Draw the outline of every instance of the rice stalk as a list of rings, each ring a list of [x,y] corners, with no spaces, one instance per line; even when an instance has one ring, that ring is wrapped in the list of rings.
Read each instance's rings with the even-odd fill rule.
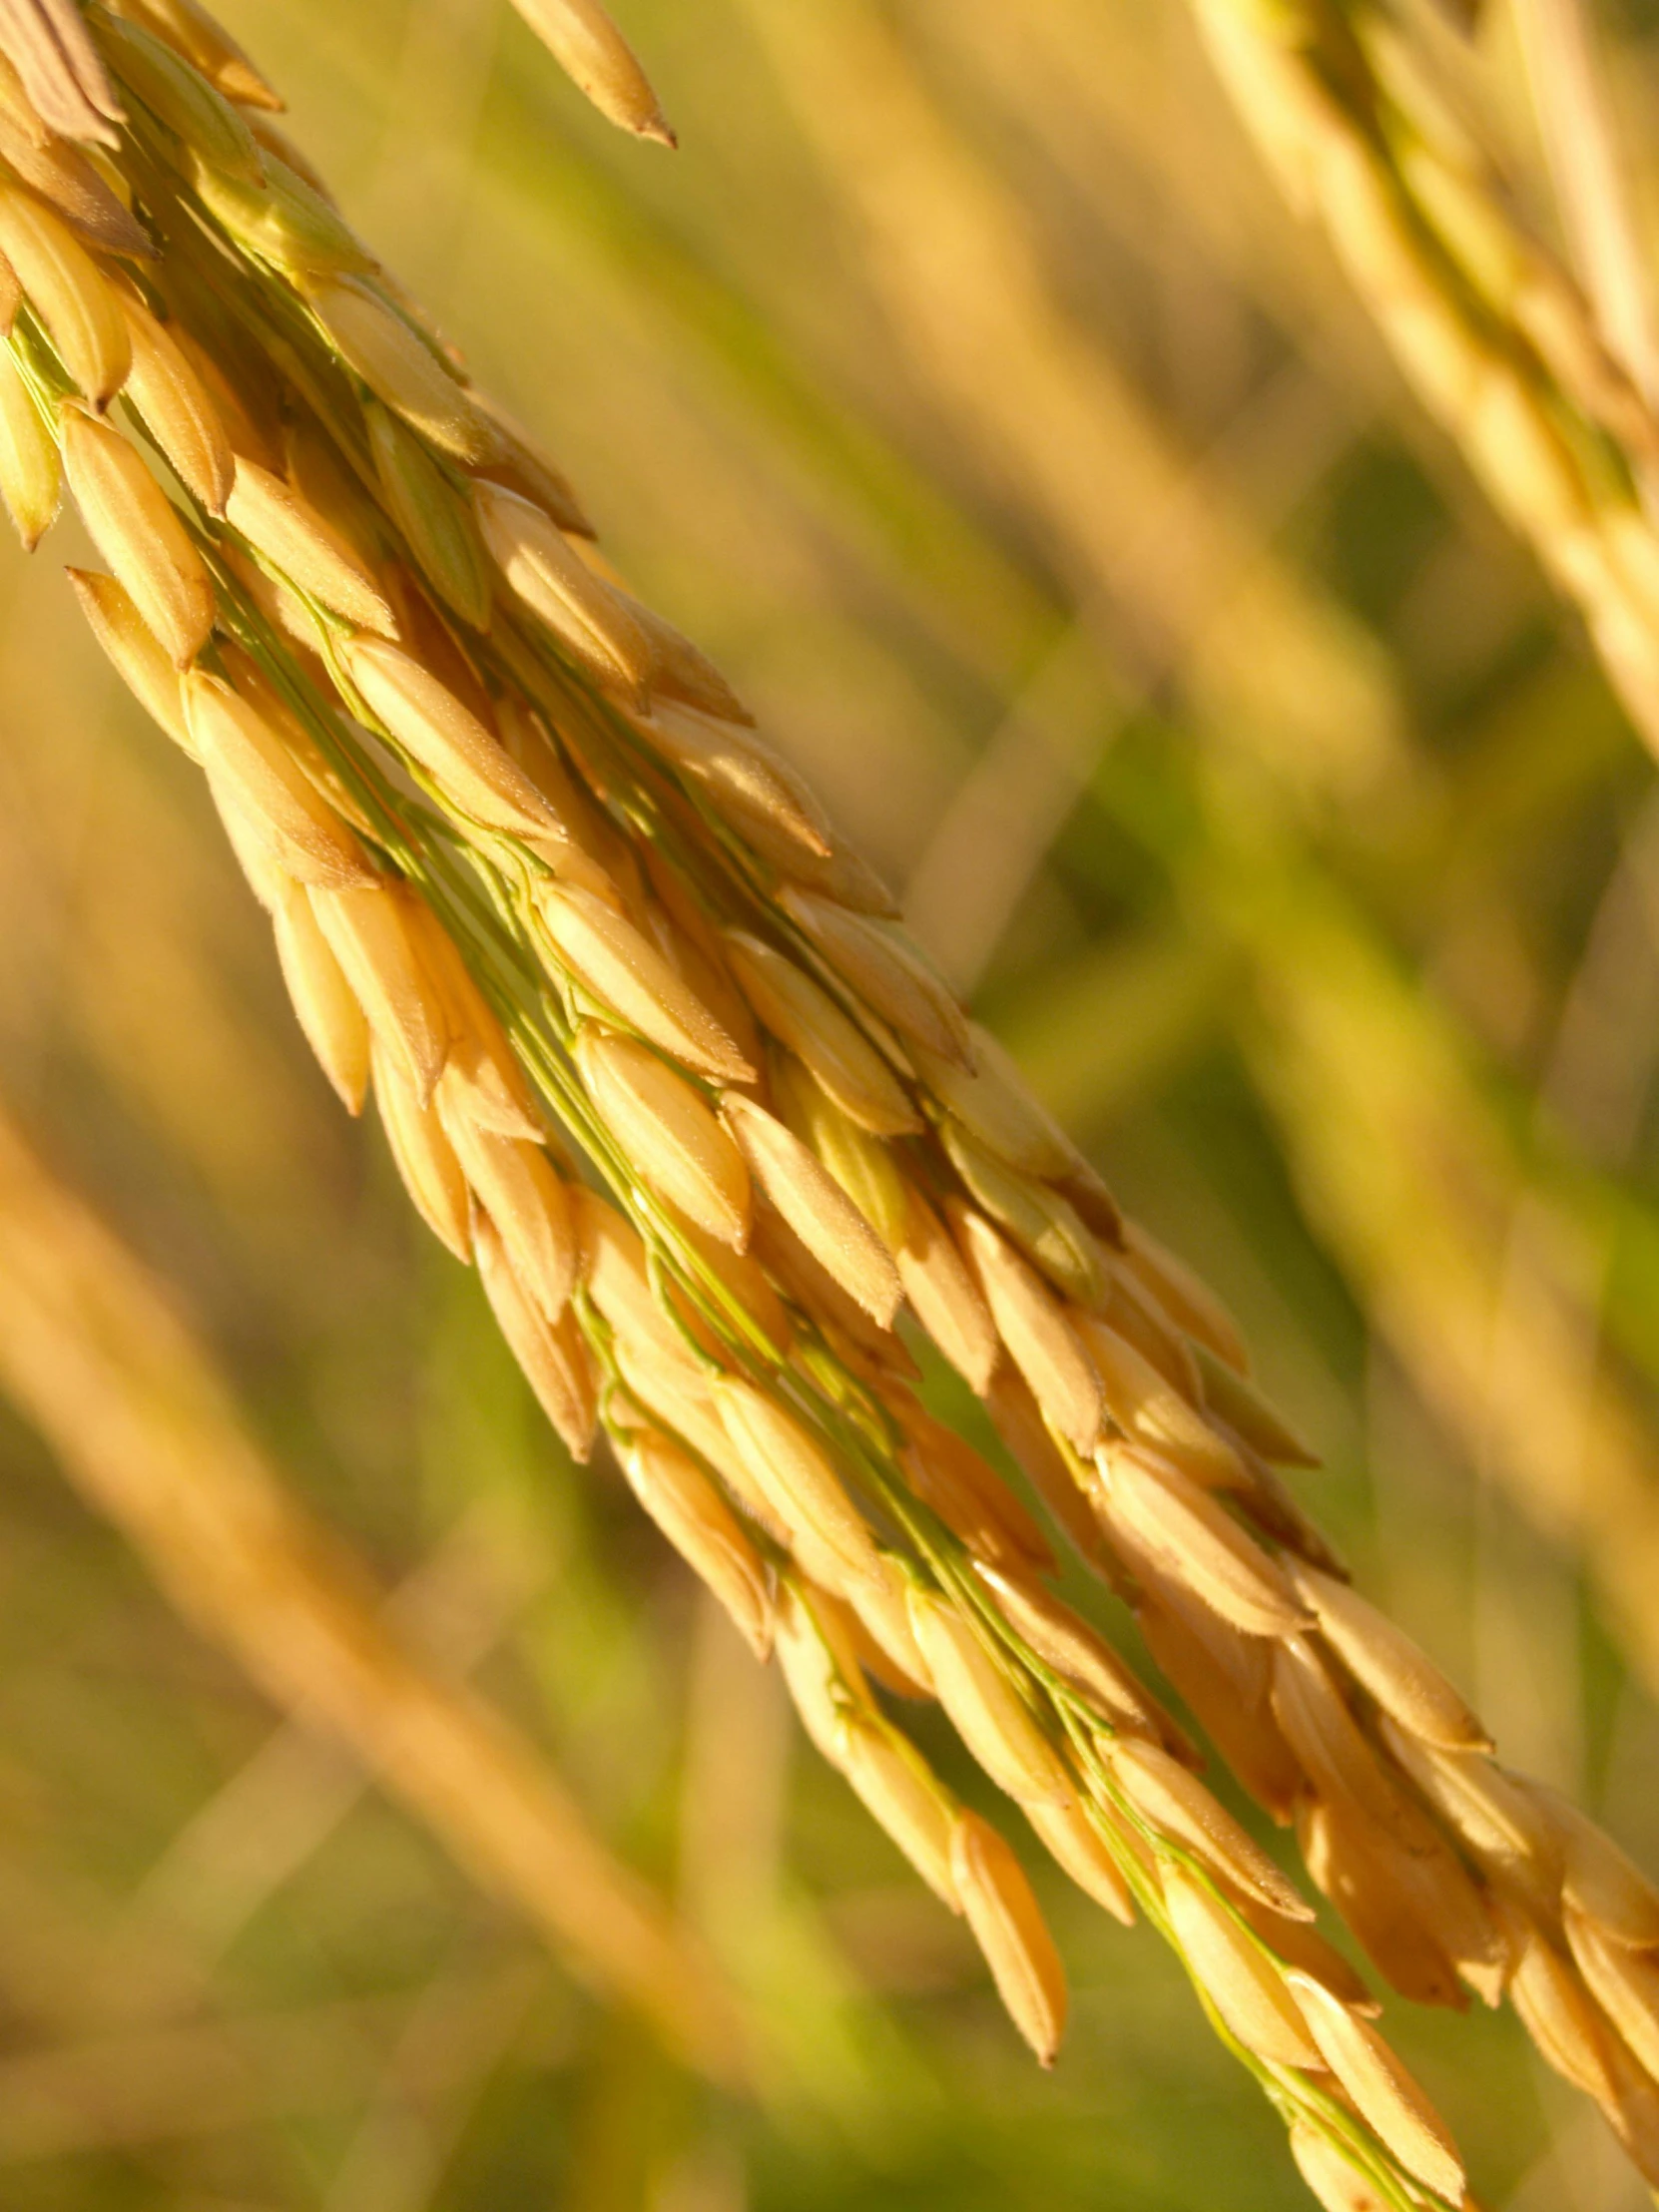
[[[1659,749],[1659,548],[1638,494],[1659,434],[1649,403],[1573,277],[1525,227],[1490,155],[1437,85],[1430,57],[1389,11],[1359,0],[1195,0],[1195,12],[1227,89],[1292,205],[1323,227],[1420,400],[1450,433],[1499,514],[1528,542],[1554,586],[1577,605],[1614,686],[1649,748]]]
[[[645,1884],[610,1857],[538,1750],[476,1696],[423,1671],[380,1619],[358,1569],[301,1511],[255,1447],[208,1357],[140,1263],[53,1177],[9,1121],[0,1120],[0,1239],[7,1257],[0,1289],[0,1370],[7,1391],[44,1434],[87,1501],[123,1529],[180,1612],[227,1649],[285,1711],[338,1737],[485,1888],[525,1915],[574,1974],[598,1992],[636,2006],[689,2062],[725,2079],[741,2071],[729,1998]]]
[[[759,1649],[772,1643],[806,1727],[940,1898],[966,1915],[1017,2026],[1048,2061],[1064,2024],[1062,1970],[1015,1861],[931,1772],[872,1685],[935,1693],[964,1742],[1094,1896],[1136,1906],[1175,1944],[1219,2030],[1307,2145],[1385,2205],[1459,2201],[1464,2184],[1443,2126],[1368,2024],[1372,2006],[1188,1766],[1195,1754],[1146,1692],[1083,1662],[1087,1626],[977,1571],[1047,1570],[1048,1541],[986,1463],[922,1412],[894,1324],[905,1298],[978,1390],[1054,1515],[1132,1603],[1155,1654],[1266,1808],[1301,1820],[1306,1858],[1396,1987],[1443,2004],[1499,1995],[1512,1959],[1498,1908],[1552,1946],[1607,2055],[1603,2102],[1650,2173],[1655,2086],[1628,2047],[1646,2017],[1644,1883],[1595,1832],[1487,1756],[1423,1737],[1455,1703],[1386,1625],[1351,1609],[1324,1620],[1306,1570],[1343,1577],[1274,1469],[1307,1453],[1252,1382],[1238,1330],[1200,1282],[1121,1211],[895,925],[886,891],[815,811],[717,670],[607,570],[559,473],[506,426],[326,197],[263,143],[255,183],[221,64],[191,80],[121,66],[138,25],[88,10],[130,111],[117,167],[152,250],[143,265],[79,247],[40,196],[6,190],[34,256],[8,347],[113,570],[80,586],[112,659],[196,760],[277,942],[303,1027],[348,1107],[371,1086],[419,1210],[480,1277],[544,1409],[579,1457],[603,1428],[645,1503]],[[111,306],[138,294],[195,372],[125,434],[109,409],[131,366]],[[257,499],[225,514],[191,488],[204,392]]]

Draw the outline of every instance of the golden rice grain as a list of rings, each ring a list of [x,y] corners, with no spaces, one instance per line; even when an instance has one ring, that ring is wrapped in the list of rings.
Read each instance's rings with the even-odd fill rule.
[[[922,1123],[887,1062],[822,986],[782,953],[747,931],[730,931],[727,938],[728,957],[740,986],[763,1025],[806,1064],[827,1094],[853,1122],[878,1137],[913,1134]]]
[[[320,927],[303,886],[289,882],[272,907],[276,946],[287,990],[302,1031],[327,1080],[351,1114],[360,1112],[370,1074],[370,1033],[364,1013]]]
[[[396,635],[395,617],[371,572],[347,541],[288,484],[244,455],[237,455],[234,464],[234,482],[224,511],[232,528],[300,591],[356,625],[388,638]]]
[[[761,1491],[788,1527],[810,1531],[853,1578],[879,1579],[883,1573],[869,1529],[824,1448],[768,1392],[735,1378],[717,1378],[710,1384],[713,1401],[738,1454]]]
[[[663,956],[637,928],[592,892],[573,883],[542,886],[537,895],[538,911],[559,954],[593,995],[643,1036],[713,1080],[737,1083],[753,1081],[755,1072],[711,1014]]]
[[[308,303],[344,361],[383,403],[458,461],[474,465],[490,461],[500,450],[500,438],[489,419],[407,322],[355,276],[324,275],[307,285]]]
[[[309,885],[334,890],[375,885],[377,877],[357,839],[313,785],[276,730],[228,684],[200,669],[190,669],[183,681],[184,712],[194,748],[223,807],[233,804],[290,876]]]
[[[529,500],[481,478],[474,485],[474,499],[483,542],[509,588],[602,683],[641,707],[647,700],[653,653],[645,633],[610,587],[593,573],[552,519]]]
[[[1301,2068],[1318,2067],[1322,2058],[1283,1974],[1259,1944],[1203,1883],[1172,1862],[1161,1869],[1165,1907],[1185,1960],[1230,2030],[1246,2048],[1274,2064]]]
[[[448,1027],[441,996],[421,954],[417,924],[410,918],[415,894],[388,879],[374,887],[333,891],[313,888],[309,896],[318,925],[366,1016],[370,1030],[388,1052],[397,1057],[423,1103],[430,1100],[449,1049]]]
[[[883,1329],[891,1327],[903,1297],[902,1287],[894,1263],[867,1221],[802,1142],[779,1121],[736,1091],[725,1094],[722,1114],[756,1181],[810,1253],[841,1289]]]
[[[482,1283],[499,1327],[551,1424],[578,1462],[588,1459],[598,1418],[595,1382],[590,1357],[569,1312],[550,1326],[540,1305],[521,1285],[506,1245],[487,1214],[475,1213],[473,1227],[474,1253]]]
[[[1126,1928],[1135,1925],[1134,1899],[1126,1880],[1085,1805],[1080,1800],[1064,1806],[1032,1802],[1021,1807],[1028,1822],[1055,1861],[1083,1893]]]
[[[1273,1637],[1291,1634],[1309,1620],[1283,1571],[1213,1497],[1166,1463],[1154,1467],[1127,1450],[1105,1446],[1096,1457],[1105,1478],[1104,1505],[1113,1527],[1119,1522],[1158,1559],[1166,1572],[1227,1622],[1249,1634]]]
[[[1001,1338],[1046,1416],[1080,1454],[1088,1454],[1099,1435],[1103,1406],[1099,1380],[1061,1306],[1034,1271],[978,1213],[954,1200],[946,1208],[959,1246]]]
[[[1292,1560],[1288,1569],[1295,1587],[1318,1617],[1321,1632],[1353,1675],[1401,1726],[1447,1751],[1490,1750],[1490,1738],[1457,1692],[1413,1642],[1356,1590],[1304,1563]]]
[[[1324,2059],[1372,2127],[1411,2174],[1448,2202],[1460,2205],[1465,2185],[1463,2170],[1448,2130],[1426,2096],[1370,2023],[1360,2018],[1312,1977],[1292,1967],[1286,1977]]]
[[[1064,1763],[1012,1686],[981,1632],[946,1601],[912,1585],[908,1597],[911,1627],[939,1701],[972,1755],[999,1786],[1021,1803],[1067,1804],[1075,1799],[1075,1786]]]
[[[933,1210],[912,1187],[908,1191],[904,1234],[892,1252],[903,1289],[919,1322],[942,1354],[979,1395],[985,1395],[1000,1357],[1000,1342],[989,1310],[955,1244]]]
[[[614,1131],[640,1178],[707,1232],[740,1253],[747,1244],[751,1223],[750,1182],[743,1156],[729,1134],[686,1079],[643,1044],[589,1024],[578,1035],[574,1053],[597,1112]]]
[[[9,349],[0,348],[0,491],[25,551],[31,553],[56,517],[61,499],[62,468],[58,446],[34,401]]]
[[[916,1751],[899,1732],[864,1714],[850,1713],[842,1718],[838,1748],[840,1769],[865,1806],[933,1893],[954,1913],[963,1910],[952,1859],[953,1808],[948,1797]]]
[[[186,668],[206,643],[216,620],[215,594],[209,576],[174,507],[131,444],[109,425],[95,420],[77,407],[66,406],[59,422],[68,483],[94,542],[178,668]]]
[[[65,222],[25,194],[0,183],[0,249],[44,326],[73,383],[94,408],[102,410],[122,387],[131,363],[130,341],[116,292]]]
[[[427,1226],[464,1265],[472,1256],[471,1206],[468,1182],[435,1108],[422,1103],[400,1062],[381,1046],[372,1050],[374,1091],[389,1148],[408,1196]]]
[[[652,1519],[710,1589],[759,1659],[766,1660],[772,1644],[773,1606],[765,1563],[709,1480],[688,1456],[663,1437],[644,1430],[634,1435],[618,1455],[631,1488]]]
[[[1011,2019],[1045,2068],[1053,2064],[1064,2031],[1067,2009],[1067,1985],[1058,1952],[1017,1859],[1000,1834],[973,1813],[961,1811],[951,1827],[950,1866],[958,1898]]]
[[[168,329],[134,298],[122,293],[120,303],[131,345],[131,362],[123,393],[140,415],[185,487],[214,515],[224,515],[233,490],[235,459],[224,421],[199,372]]]
[[[514,0],[514,5],[580,89],[607,118],[625,130],[672,147],[676,141],[643,70],[599,0]]]

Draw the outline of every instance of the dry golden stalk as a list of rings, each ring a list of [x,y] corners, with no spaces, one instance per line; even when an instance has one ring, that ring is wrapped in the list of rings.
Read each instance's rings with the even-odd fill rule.
[[[1118,1209],[889,918],[884,897],[756,739],[719,675],[573,542],[580,522],[552,467],[533,465],[328,202],[178,73],[194,67],[217,99],[236,69],[180,0],[142,10],[176,66],[103,43],[130,114],[117,159],[156,225],[146,285],[236,456],[227,518],[183,474],[177,507],[122,432],[86,411],[134,359],[94,344],[106,295],[124,341],[128,278],[27,215],[14,228],[38,245],[7,351],[120,576],[78,584],[101,643],[168,730],[207,765],[238,854],[273,921],[300,1019],[347,1105],[359,1104],[371,1060],[390,1139],[417,1203],[457,1253],[476,1257],[491,1306],[551,1420],[579,1458],[601,1425],[630,1462],[650,1509],[759,1644],[768,1625],[807,1729],[941,1898],[963,1906],[1022,2033],[1049,2055],[1064,2013],[1056,1965],[1022,1878],[875,1705],[868,1681],[932,1693],[1076,1881],[1121,1915],[1131,1898],[1176,1946],[1284,2112],[1397,2212],[1451,2180],[1451,2157],[1381,2045],[1350,2027],[1371,2009],[1294,1917],[1306,1909],[1182,1763],[1190,1751],[1156,1704],[1043,1590],[1045,1539],[983,1463],[920,1416],[896,1323],[906,1289],[1081,1551],[1128,1595],[1174,1680],[1276,1817],[1301,1809],[1310,1863],[1395,1983],[1443,2002],[1502,1983],[1494,1913],[1524,1916],[1615,2054],[1598,2092],[1636,2158],[1652,2163],[1646,2025],[1654,1993],[1630,1943],[1651,1893],[1560,1809],[1489,1761],[1479,1728],[1409,1645],[1344,1596],[1320,1540],[1288,1505],[1271,1466],[1309,1453],[1248,1380],[1237,1330],[1204,1288]],[[1326,2050],[1356,2102],[1365,2128],[1329,2098]]]
[[[122,1527],[182,1612],[229,1651],[279,1705],[335,1734],[482,1884],[527,1917],[581,1980],[640,2009],[691,2064],[728,2079],[741,2069],[731,2001],[658,1901],[592,1834],[541,1753],[470,1692],[426,1676],[381,1623],[359,1570],[304,1516],[256,1449],[208,1359],[158,1285],[74,1197],[57,1185],[10,1124],[0,1119],[0,1234],[8,1259],[0,1280],[0,1371],[9,1393],[41,1429],[91,1503]]]
[[[1385,8],[1312,0],[1281,8],[1262,0],[1193,0],[1223,80],[1293,206],[1322,223],[1420,399],[1454,437],[1497,510],[1528,540],[1557,588],[1577,604],[1612,681],[1649,746],[1659,750],[1659,547],[1635,490],[1659,453],[1659,424],[1572,278],[1521,225],[1485,151],[1451,120],[1457,107],[1436,97],[1431,63]]]

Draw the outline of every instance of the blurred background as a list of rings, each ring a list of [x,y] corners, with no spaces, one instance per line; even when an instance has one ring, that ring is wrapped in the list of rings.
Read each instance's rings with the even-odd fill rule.
[[[1476,1697],[1509,1760],[1578,1793],[1650,1867],[1659,1858],[1659,1614],[1632,1582],[1659,1515],[1659,795],[1585,644],[1404,390],[1323,246],[1283,211],[1171,0],[629,0],[617,9],[682,137],[677,156],[629,141],[592,116],[502,0],[223,0],[351,216],[575,479],[613,559],[723,666],[907,898],[914,926],[1143,1219],[1200,1266],[1246,1321],[1266,1380],[1328,1459],[1299,1489],[1369,1585]],[[778,1688],[695,1595],[610,1468],[567,1463],[495,1338],[477,1288],[412,1221],[375,1128],[347,1123],[310,1064],[199,779],[115,690],[56,571],[79,547],[61,523],[32,562],[0,548],[0,1092],[57,1167],[176,1290],[291,1489],[369,1564],[407,1640],[531,1730],[619,1855],[672,1897],[751,2008],[762,2061],[753,2098],[719,2096],[571,1981],[512,1911],[483,1899],[426,1833],[187,1627],[21,1419],[0,1406],[0,2194],[9,2212],[825,2212],[844,2206],[1275,2212],[1305,2203],[1273,2115],[1211,2037],[1174,1962],[1032,1865],[1074,1978],[1074,2024],[1057,2072],[1041,2077],[1003,2021],[972,1946],[794,1732]],[[1507,2018],[1416,2015],[1396,1999],[1389,2031],[1456,2124],[1488,2202],[1518,2212],[1631,2212],[1642,2191]],[[1659,17],[1635,3],[1608,12],[1628,141],[1656,143]],[[1498,20],[1488,73],[1522,178],[1534,141]]]

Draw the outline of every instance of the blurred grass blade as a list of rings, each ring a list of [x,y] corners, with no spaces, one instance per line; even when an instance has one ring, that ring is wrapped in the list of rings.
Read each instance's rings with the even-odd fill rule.
[[[351,1563],[287,1496],[256,1449],[208,1360],[146,1270],[46,1170],[14,1128],[0,1119],[0,1373],[11,1395],[39,1426],[88,1500],[124,1530],[180,1611],[229,1650],[273,1698],[337,1734],[476,1879],[528,1918],[572,1972],[597,1991],[635,2006],[691,2065],[728,2080],[739,2071],[734,2022],[724,1993],[659,1902],[596,1839],[541,1754],[474,1695],[425,1675],[376,1618],[372,1596]]]

